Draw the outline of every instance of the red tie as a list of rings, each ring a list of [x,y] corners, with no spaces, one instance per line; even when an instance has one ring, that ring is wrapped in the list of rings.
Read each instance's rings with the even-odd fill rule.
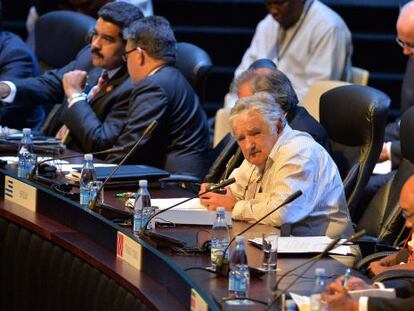
[[[99,92],[102,88],[102,87],[109,79],[109,77],[107,72],[106,70],[102,72],[102,74],[99,79],[97,85],[94,86],[91,92],[91,96],[89,100],[92,100]]]

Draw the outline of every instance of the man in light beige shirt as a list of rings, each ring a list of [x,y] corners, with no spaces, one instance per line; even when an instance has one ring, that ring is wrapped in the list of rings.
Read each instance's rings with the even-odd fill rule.
[[[269,94],[259,92],[252,96],[239,99],[236,105],[231,111],[230,120],[232,131],[243,153],[245,160],[240,167],[231,174],[237,181],[227,189],[227,194],[209,193],[202,196],[200,203],[210,209],[215,209],[219,206],[223,206],[228,210],[232,210],[234,219],[254,222],[279,205],[291,194],[298,190],[302,190],[303,195],[266,218],[263,223],[279,227],[284,224],[291,224],[292,235],[327,235],[333,237],[343,234],[351,234],[352,228],[344,194],[342,182],[335,164],[324,148],[314,141],[308,133],[292,130],[286,123],[284,113]],[[204,183],[201,188],[201,192],[205,191],[208,185]]]

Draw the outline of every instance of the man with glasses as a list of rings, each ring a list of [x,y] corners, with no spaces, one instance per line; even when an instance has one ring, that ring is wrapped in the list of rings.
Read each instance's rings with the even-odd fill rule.
[[[176,40],[168,21],[158,15],[140,19],[129,26],[124,33],[127,42],[124,56],[131,79],[135,86],[131,96],[125,127],[116,142],[115,146],[132,147],[140,137],[147,126],[153,121],[158,121],[158,125],[150,138],[143,142],[139,150],[131,156],[130,162],[141,163],[163,168],[170,172],[185,172],[203,178],[208,168],[208,129],[206,116],[200,105],[197,96],[185,78],[174,65],[176,58]],[[108,154],[107,161],[116,162],[122,159],[124,155],[120,153]]]
[[[60,108],[51,120],[47,130],[47,134],[57,136],[72,149],[82,152],[92,152],[111,148],[124,126],[132,85],[128,77],[127,69],[122,57],[125,50],[125,41],[122,36],[122,31],[134,21],[144,16],[138,7],[124,2],[111,2],[102,7],[98,13],[99,17],[94,28],[90,45],[81,50],[75,60],[60,69],[51,70],[36,78],[22,79],[11,79],[0,83],[0,96],[7,105],[18,105],[29,107],[41,104],[51,105],[62,103]]]
[[[349,81],[351,76],[351,60],[352,50],[351,35],[344,21],[333,11],[318,0],[265,0],[265,4],[268,14],[258,25],[250,46],[245,53],[240,64],[236,70],[235,77],[243,72],[256,60],[262,58],[272,59],[280,70],[288,76],[301,101],[311,85],[317,80],[338,80]]]
[[[368,284],[362,279],[355,277],[351,277],[345,286],[343,286],[343,277],[340,277],[334,282],[328,285],[322,298],[327,302],[328,310],[333,311],[340,311],[344,310],[355,311],[370,311],[379,310],[383,311],[388,310],[392,311],[397,310],[412,310],[414,301],[414,282],[411,277],[406,279],[398,278],[393,278],[383,283]],[[414,258],[413,251],[414,241],[412,239],[407,244],[410,254],[405,262],[401,262],[402,256],[398,253],[386,257],[378,261],[372,263],[369,267],[373,275],[377,275],[382,272],[393,270],[414,270]],[[403,186],[400,197],[400,204],[403,215],[406,221],[406,227],[412,229],[414,226],[414,176],[411,176]],[[347,290],[359,290],[373,288],[382,288],[386,287],[395,288],[397,296],[402,298],[391,299],[368,297],[362,297],[357,300],[350,297]]]

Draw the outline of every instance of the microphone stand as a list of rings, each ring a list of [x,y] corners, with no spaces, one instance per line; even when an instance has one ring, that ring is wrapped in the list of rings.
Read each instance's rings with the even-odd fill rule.
[[[300,278],[318,261],[336,246],[341,246],[347,243],[352,242],[356,240],[365,234],[366,230],[362,229],[349,237],[342,243],[338,245],[337,244],[340,240],[340,238],[336,238],[329,244],[327,246],[323,251],[323,252],[309,259],[303,263],[284,273],[279,279],[271,290],[273,292],[279,292],[272,300],[265,310],[269,310],[279,299],[282,295],[286,293],[297,281]],[[278,285],[286,276],[309,263],[310,264],[303,272],[296,276],[296,278],[282,291],[278,291]]]
[[[225,255],[231,244],[236,238],[238,236],[243,234],[258,224],[263,220],[278,210],[285,205],[290,203],[302,195],[302,191],[298,190],[292,194],[287,198],[281,204],[271,211],[266,214],[262,217],[237,234],[233,236],[233,237],[225,248],[222,256],[218,256],[216,264],[216,272],[220,274],[220,275],[227,276],[228,274],[229,266],[229,262]]]
[[[163,213],[174,208],[191,200],[199,197],[207,193],[213,192],[234,183],[236,181],[234,177],[224,181],[218,184],[217,184],[203,192],[192,197],[188,198],[173,205],[165,209],[161,210],[150,217],[149,218],[141,229],[139,236],[143,239],[149,238],[149,239],[153,238],[158,240],[168,247],[168,245],[180,247],[184,246],[181,241],[159,234],[151,231],[147,229],[148,225],[154,218]]]
[[[95,210],[97,202],[97,200],[99,197],[101,192],[104,187],[108,182],[115,174],[119,169],[139,147],[142,141],[150,136],[158,125],[158,122],[154,120],[149,124],[140,138],[135,144],[132,149],[128,152],[115,168],[113,169],[109,175],[104,181],[99,189],[97,190],[95,198],[89,202],[88,206],[91,210]]]

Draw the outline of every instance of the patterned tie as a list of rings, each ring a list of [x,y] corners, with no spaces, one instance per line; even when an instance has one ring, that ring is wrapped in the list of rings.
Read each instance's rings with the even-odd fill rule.
[[[94,86],[91,90],[87,97],[87,101],[89,102],[98,94],[102,87],[109,79],[108,73],[105,69],[105,71],[103,71],[98,81],[97,85]],[[61,143],[66,143],[68,139],[69,135],[69,130],[67,126],[66,125],[62,125],[55,137],[60,140],[63,142]]]
[[[108,73],[105,69],[105,71],[103,71],[98,81],[97,85],[94,86],[91,91],[88,95],[88,102],[89,102],[94,98],[95,98],[98,93],[99,93],[103,86],[109,79]]]

